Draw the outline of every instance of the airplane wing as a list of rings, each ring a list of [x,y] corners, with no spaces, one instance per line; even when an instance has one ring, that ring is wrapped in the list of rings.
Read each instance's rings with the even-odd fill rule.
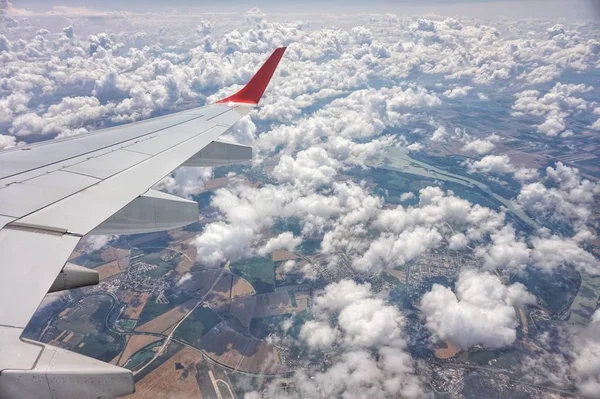
[[[59,348],[22,338],[22,332],[47,292],[98,283],[97,272],[65,263],[84,234],[126,234],[165,230],[182,226],[198,221],[198,205],[194,202],[153,190],[152,186],[181,165],[210,166],[229,164],[251,159],[251,148],[218,141],[219,136],[225,132],[258,103],[285,51],[283,47],[276,50],[241,91],[214,104],[78,136],[15,148],[0,154],[0,397],[31,398],[113,398],[134,392],[133,376],[130,371]]]

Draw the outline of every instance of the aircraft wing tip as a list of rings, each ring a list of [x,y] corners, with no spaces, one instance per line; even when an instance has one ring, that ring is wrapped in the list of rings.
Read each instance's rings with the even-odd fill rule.
[[[257,104],[265,91],[287,47],[280,47],[275,49],[271,55],[267,60],[244,87],[236,93],[216,102],[219,103],[228,103]]]

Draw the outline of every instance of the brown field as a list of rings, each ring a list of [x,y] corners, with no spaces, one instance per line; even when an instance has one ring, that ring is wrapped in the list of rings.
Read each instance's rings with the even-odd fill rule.
[[[120,357],[118,361],[118,366],[124,366],[131,356],[136,352],[146,346],[163,338],[147,335],[133,335],[128,338],[126,346]]]
[[[246,296],[242,297],[238,297],[232,299],[230,310],[230,314],[239,320],[241,324],[245,327],[249,327],[252,318],[254,317],[255,309],[257,302],[257,296]]]
[[[216,278],[220,275],[220,270],[205,270],[201,271],[196,271],[190,272],[192,278],[182,283],[180,287],[184,290],[190,292],[197,291],[198,296],[203,296],[210,288],[214,282]]]
[[[385,272],[399,280],[399,281],[404,282],[406,281],[406,275],[405,271],[403,271],[392,269],[385,269]]]
[[[82,255],[84,253],[78,248],[76,248],[71,254],[68,259],[69,260],[76,258]],[[81,245],[81,242],[80,243]]]
[[[205,186],[208,191],[214,190],[228,185],[230,181],[228,177],[221,177],[223,178],[218,178],[210,180],[206,182],[205,181]]]
[[[105,262],[109,262],[127,257],[129,256],[129,250],[125,249],[117,248],[109,246],[101,252],[101,259]]]
[[[114,260],[95,268],[95,269],[99,274],[100,281],[117,274],[121,272],[122,271],[119,265],[118,261]]]
[[[236,369],[243,360],[244,354],[252,339],[244,336],[232,330],[221,323],[218,329],[213,329],[203,336],[202,341],[202,347],[207,355],[217,362]]]
[[[276,374],[285,372],[286,368],[284,364],[280,363],[279,355],[275,347],[263,341],[244,336],[232,330],[222,323],[218,329],[214,329],[203,336],[202,346],[206,355],[216,362],[241,371],[252,373]]]
[[[435,350],[435,356],[440,359],[448,359],[453,357],[458,353],[460,352],[460,348],[448,341],[443,341],[445,342],[446,346],[445,348],[439,348]]]
[[[263,317],[279,315],[298,312],[307,308],[308,304],[308,294],[304,293],[295,293],[297,305],[297,307],[293,306],[287,291],[279,291],[271,293],[256,295],[257,301],[254,311],[253,317]]]
[[[131,319],[138,319],[144,307],[150,296],[150,293],[145,292],[143,293],[134,292],[129,300],[127,301],[128,305],[124,312],[125,316]]]
[[[294,260],[299,258],[299,256],[289,251],[283,250],[277,250],[272,253],[272,261],[275,262],[281,261]]]
[[[234,277],[232,288],[231,297],[234,298],[239,296],[243,296],[250,295],[254,294],[254,290],[251,284],[247,281],[235,275]]]
[[[286,372],[286,366],[280,362],[279,354],[277,350],[273,345],[261,340],[253,340],[247,349],[244,357],[242,361],[238,366],[238,370],[255,373],[259,372],[263,374],[280,374]]]
[[[135,331],[160,333],[168,329],[178,322],[198,303],[198,299],[194,298],[180,305],[144,324],[136,328]]]
[[[221,312],[229,310],[231,291],[232,275],[223,275],[207,297],[206,301],[212,309],[218,312]]]
[[[63,343],[67,343],[68,342],[72,339],[75,334],[74,332],[70,332],[63,340]]]
[[[198,352],[186,346],[149,374],[140,381],[136,383],[136,392],[132,395],[127,396],[124,398],[133,399],[168,399],[172,398],[185,399],[201,399],[203,398],[196,381],[196,373],[195,364],[202,360],[202,355]],[[176,363],[183,367],[177,370]]]
[[[182,256],[181,259],[176,268],[177,272],[183,274],[189,271],[194,264],[194,259],[195,261],[197,255],[197,251],[196,246],[191,245],[187,246],[181,246],[180,250],[187,256]]]

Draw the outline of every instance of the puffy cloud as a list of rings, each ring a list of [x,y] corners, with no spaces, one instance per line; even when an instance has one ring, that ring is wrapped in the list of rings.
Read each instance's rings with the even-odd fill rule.
[[[13,136],[0,134],[0,150],[8,149],[17,145],[17,142],[16,137]]]
[[[294,251],[296,248],[302,241],[301,237],[296,237],[290,232],[284,232],[275,237],[268,240],[264,246],[257,251],[259,255],[267,255],[272,253],[273,251],[281,249],[285,249],[289,251]]]
[[[491,140],[477,139],[469,142],[463,146],[462,150],[467,151],[474,152],[480,155],[485,155],[490,153],[494,149],[495,145]]]
[[[327,349],[331,347],[337,339],[340,334],[339,330],[330,326],[329,324],[324,322],[311,320],[306,322],[301,328],[299,337],[307,344],[309,348],[316,349]]]
[[[559,82],[544,95],[540,97],[540,92],[536,90],[527,90],[516,94],[517,99],[512,107],[512,115],[517,117],[525,115],[544,118],[544,122],[537,126],[537,131],[548,136],[556,136],[560,135],[566,137],[572,134],[571,130],[567,130],[567,123],[565,119],[574,113],[588,110],[590,106],[587,101],[579,96],[576,96],[593,90],[593,88],[584,84],[562,84]]]
[[[292,398],[325,396],[356,399],[368,396],[377,399],[400,396],[410,398],[424,397],[424,393],[420,380],[416,377],[412,358],[405,350],[406,344],[403,334],[404,318],[397,308],[374,295],[369,284],[358,284],[350,280],[344,280],[326,286],[323,292],[316,295],[313,313],[315,320],[308,321],[301,327],[300,338],[311,348],[327,351],[329,362],[325,367],[302,369],[297,370],[290,378],[294,381],[295,390],[283,392],[277,378],[266,387],[266,393],[274,397],[288,397]]]
[[[82,245],[83,250],[85,253],[89,253],[100,250],[108,245],[112,241],[118,239],[119,235],[89,235],[84,238]]]
[[[567,166],[558,161],[554,167],[547,167],[544,182],[536,182],[524,185],[516,199],[516,203],[531,215],[543,221],[557,221],[569,224],[576,230],[582,229],[590,220],[595,204],[596,199],[600,196],[600,185],[587,179],[582,179],[578,170]]]
[[[454,294],[450,289],[435,283],[432,290],[424,295],[421,301],[421,309],[426,319],[426,326],[441,339],[450,341],[465,350],[479,344],[488,349],[496,349],[511,345],[516,340],[516,328],[518,324],[514,306],[523,306],[527,304],[535,303],[535,299],[521,284],[517,283],[506,287],[497,276],[487,273],[482,273],[472,270],[464,270],[459,276]]]
[[[447,90],[442,94],[447,97],[451,99],[455,99],[467,96],[469,91],[470,91],[474,88],[470,86],[466,86],[462,87],[457,87],[453,89],[449,90]]]
[[[488,155],[478,161],[473,162],[469,165],[469,169],[472,173],[475,172],[481,172],[495,174],[513,173],[515,171],[515,167],[510,163],[510,159],[508,155]]]
[[[574,337],[574,343],[573,354],[575,358],[572,364],[572,373],[575,378],[577,388],[582,395],[587,398],[600,398],[600,310],[596,310],[589,325],[587,326]]]
[[[491,241],[489,244],[480,246],[475,249],[475,255],[483,259],[483,267],[488,270],[508,268],[506,269],[517,271],[522,271],[530,261],[530,250],[524,240],[517,237],[514,227],[509,226],[504,226],[498,231],[491,234]]]
[[[158,183],[155,187],[157,189],[188,198],[204,191],[205,187],[205,181],[211,180],[212,174],[212,168],[184,167],[180,167],[173,172]]]
[[[230,225],[220,222],[215,222],[207,225],[202,233],[194,239],[193,243],[197,249],[197,260],[203,264],[211,267],[215,267],[226,261],[235,261],[247,257],[251,254],[251,247],[255,238],[253,230],[247,227]]]
[[[595,256],[581,248],[576,240],[567,238],[567,240],[556,235],[547,238],[535,237],[532,240],[533,249],[531,253],[532,258],[536,266],[548,271],[552,271],[560,266],[571,265],[575,267],[579,270],[594,275],[600,275],[600,261]]]
[[[539,174],[537,170],[532,168],[519,168],[512,164],[509,156],[505,154],[501,155],[488,155],[477,161],[468,160],[464,163],[468,166],[469,172],[473,173],[477,172],[482,173],[497,174],[512,174],[515,179],[521,182],[526,182],[538,179],[539,178]],[[483,144],[472,148],[476,149],[485,150],[487,145]],[[469,145],[469,144],[463,148],[464,151]]]
[[[317,188],[326,185],[331,184],[341,166],[339,162],[331,158],[324,149],[318,147],[314,147],[297,153],[296,160],[287,155],[283,156],[273,171],[273,175],[281,182],[289,182]]]

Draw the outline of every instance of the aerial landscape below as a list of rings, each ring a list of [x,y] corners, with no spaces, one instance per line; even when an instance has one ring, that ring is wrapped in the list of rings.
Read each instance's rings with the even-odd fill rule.
[[[345,398],[600,398],[600,35],[600,15],[593,1],[575,0],[581,12],[558,17],[551,12],[568,8],[568,1],[533,1],[473,2],[445,2],[436,14],[433,0],[422,7],[389,8],[375,1],[374,10],[333,8],[278,9],[271,3],[201,11],[175,2],[170,9],[103,9],[90,2],[43,6],[32,0],[20,4],[0,0],[0,151],[45,140],[59,139],[211,104],[238,91],[277,47],[288,47],[259,105],[225,134],[225,140],[253,147],[251,163],[212,167],[179,167],[153,188],[198,202],[200,220],[176,230],[130,235],[85,235],[67,262],[98,271],[101,280],[97,285],[48,294],[25,331],[24,336],[132,370],[137,391],[127,398]],[[483,14],[482,2],[496,8]],[[452,3],[463,4],[452,13]]]

